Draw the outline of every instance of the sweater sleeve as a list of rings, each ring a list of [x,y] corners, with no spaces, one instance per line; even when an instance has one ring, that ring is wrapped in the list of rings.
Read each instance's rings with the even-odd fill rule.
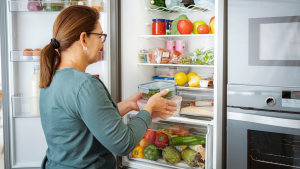
[[[88,128],[97,140],[110,151],[114,154],[121,156],[124,156],[130,153],[138,144],[143,137],[146,131],[151,123],[152,119],[149,112],[145,110],[140,111],[127,125],[123,122],[121,117],[118,111],[114,106],[112,102],[108,97],[108,93],[102,84],[94,76],[85,81],[79,91],[77,96],[77,100],[78,112],[84,122]]]

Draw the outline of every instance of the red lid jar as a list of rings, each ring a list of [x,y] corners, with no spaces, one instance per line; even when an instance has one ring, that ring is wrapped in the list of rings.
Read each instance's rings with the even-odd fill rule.
[[[152,27],[152,35],[166,35],[166,26],[165,19],[153,19],[152,22],[153,20]]]

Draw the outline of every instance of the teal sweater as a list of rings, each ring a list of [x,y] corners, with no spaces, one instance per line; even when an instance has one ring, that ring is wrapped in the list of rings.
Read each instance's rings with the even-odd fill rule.
[[[107,168],[116,168],[116,162],[113,154],[120,156],[128,155],[138,144],[143,137],[147,129],[151,123],[152,118],[148,112],[144,110],[140,111],[127,125],[123,122],[118,110],[117,104],[112,99],[107,89],[100,79],[95,76],[82,72],[72,68],[67,68],[56,71],[50,86],[41,90],[40,95],[40,105],[41,121],[48,147],[45,158],[42,163],[42,168],[53,169],[88,168],[86,169]]]

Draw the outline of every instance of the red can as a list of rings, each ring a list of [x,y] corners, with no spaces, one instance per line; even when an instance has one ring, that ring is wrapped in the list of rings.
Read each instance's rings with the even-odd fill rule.
[[[166,35],[166,26],[165,19],[153,19],[152,22],[153,20],[152,27],[152,35]]]

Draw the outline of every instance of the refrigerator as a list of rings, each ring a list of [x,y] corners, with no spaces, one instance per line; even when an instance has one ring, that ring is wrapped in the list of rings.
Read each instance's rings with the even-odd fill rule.
[[[215,1],[215,8],[210,5],[194,8],[180,7],[176,12],[152,7],[149,0],[128,0],[124,1],[118,0],[102,0],[100,15],[100,22],[104,32],[108,34],[100,60],[87,68],[86,73],[99,74],[101,79],[107,87],[115,102],[124,100],[138,91],[138,84],[153,81],[156,66],[171,67],[181,67],[188,68],[190,72],[196,72],[205,75],[214,75],[214,83],[213,87],[201,89],[195,89],[187,87],[177,88],[177,95],[181,96],[186,103],[194,102],[206,96],[214,100],[209,109],[214,114],[209,116],[192,113],[181,114],[177,117],[171,117],[164,121],[153,122],[150,127],[155,130],[171,128],[173,126],[182,126],[184,130],[189,130],[192,134],[206,138],[205,151],[206,156],[205,162],[206,168],[222,168],[224,148],[223,144],[224,132],[224,111],[226,107],[225,99],[226,67],[223,56],[224,48],[224,6],[223,1]],[[1,59],[3,94],[5,168],[39,168],[46,152],[47,146],[39,117],[32,117],[29,112],[30,108],[29,82],[34,70],[34,65],[39,65],[38,58],[24,58],[23,50],[27,48],[42,48],[49,43],[52,36],[52,26],[60,11],[28,11],[28,0],[5,0],[0,2],[1,40]],[[214,48],[215,61],[214,65],[181,65],[153,64],[143,63],[139,55],[140,50],[158,47],[166,48],[166,40],[182,40],[186,42],[185,49],[188,53],[198,49],[209,47]],[[215,15],[215,34],[201,35],[152,35],[152,19],[164,19],[173,20],[182,14],[186,15],[192,22],[200,20],[209,23],[211,18]],[[190,168],[184,160],[174,164],[167,163],[161,158],[157,161],[134,158],[131,154],[121,157],[116,156],[118,168]],[[138,112],[132,111],[122,118],[127,124]],[[89,5],[86,1],[72,2],[81,5]],[[69,2],[60,2],[64,5]],[[42,5],[46,2],[42,1]]]

